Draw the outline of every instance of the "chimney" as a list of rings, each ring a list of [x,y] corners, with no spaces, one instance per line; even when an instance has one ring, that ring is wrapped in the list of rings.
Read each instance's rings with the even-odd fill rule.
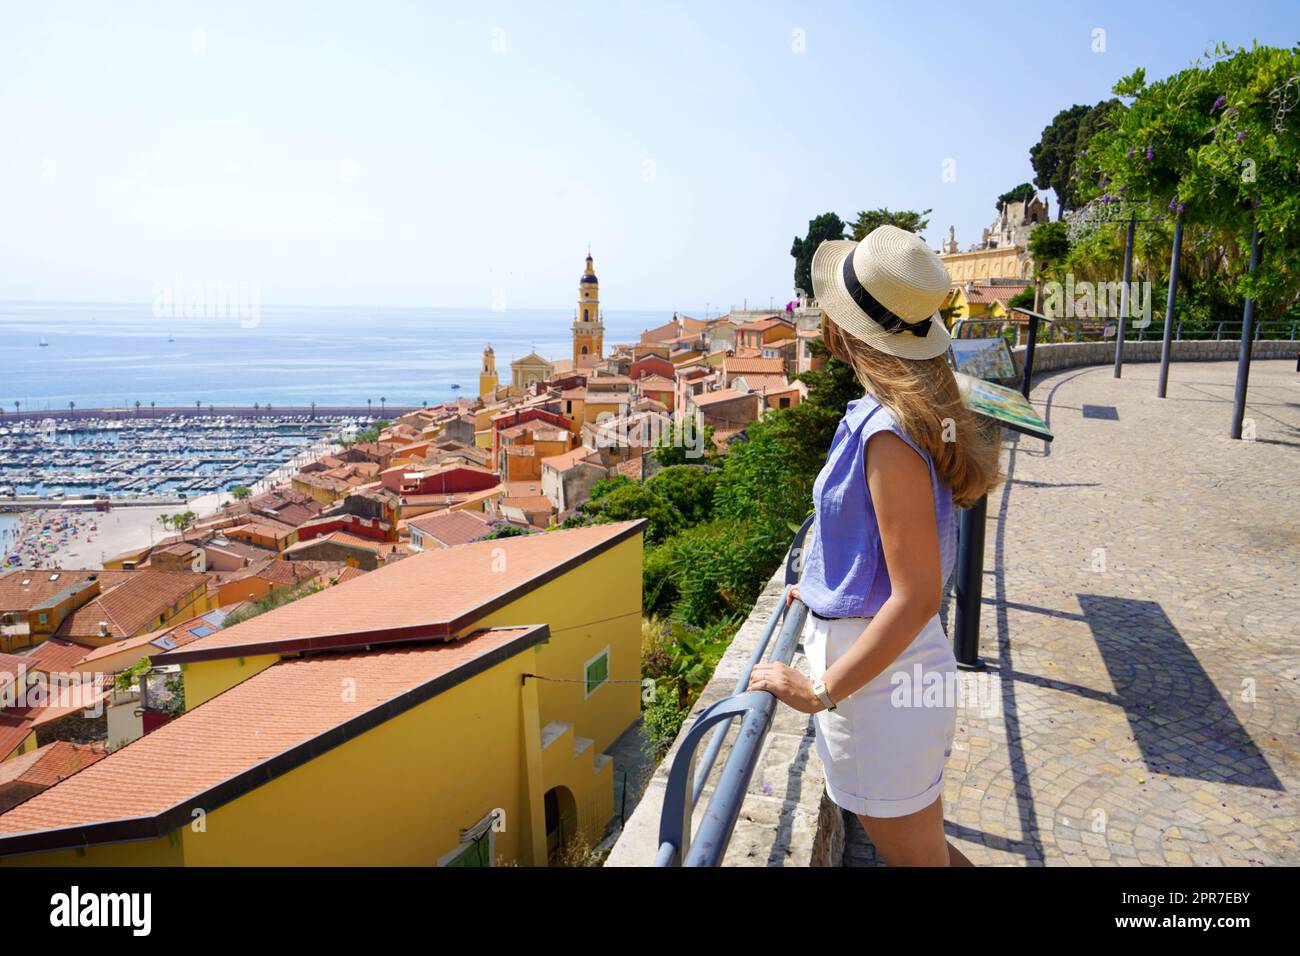
[[[99,637],[110,637],[110,626],[108,621],[100,621],[98,625],[99,633]]]

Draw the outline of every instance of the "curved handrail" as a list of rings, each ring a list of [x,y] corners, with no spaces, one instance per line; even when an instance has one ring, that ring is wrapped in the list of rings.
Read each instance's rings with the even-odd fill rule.
[[[790,664],[807,615],[807,608],[797,599],[786,606],[784,599],[772,615],[732,695],[711,705],[698,716],[682,740],[669,772],[661,816],[656,866],[711,866],[720,864],[736,822],[764,740],[771,725],[777,701],[769,691],[746,691],[753,667],[762,660],[778,624],[782,625],[769,660]],[[740,733],[725,764],[694,839],[691,832],[692,814],[733,719],[741,717]],[[787,554],[785,585],[796,584],[802,564],[802,546],[813,520],[810,516],[798,531]],[[718,725],[698,767],[693,754],[706,733]]]

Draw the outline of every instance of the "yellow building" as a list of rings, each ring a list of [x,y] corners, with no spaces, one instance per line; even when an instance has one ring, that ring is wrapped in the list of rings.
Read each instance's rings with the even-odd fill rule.
[[[945,253],[940,256],[949,273],[952,283],[956,285],[995,278],[1019,278],[1028,279],[1032,273],[1032,262],[1023,249],[1015,247],[1005,247],[962,252]]]
[[[950,293],[945,306],[952,310],[949,316],[949,325],[959,319],[1004,319],[1010,314],[1009,302],[1026,288],[1027,284],[976,285],[972,282],[965,285],[956,287]]]
[[[490,344],[484,349],[479,381],[479,396],[486,399],[495,397],[499,382],[495,364],[494,352]]]
[[[566,842],[595,843],[613,814],[613,763],[605,751],[639,714],[642,520],[479,542],[419,554],[195,641],[152,660],[182,665],[186,713],[0,816],[0,865],[490,865],[500,862],[545,865]]]
[[[590,367],[603,359],[603,316],[600,311],[598,279],[594,272],[592,255],[588,252],[585,263],[585,270],[579,281],[579,297],[572,327],[573,339],[573,368]]]
[[[554,377],[555,371],[554,364],[534,352],[530,352],[526,357],[512,361],[511,365],[512,377],[512,385],[519,390],[530,389],[534,383],[546,381]]]

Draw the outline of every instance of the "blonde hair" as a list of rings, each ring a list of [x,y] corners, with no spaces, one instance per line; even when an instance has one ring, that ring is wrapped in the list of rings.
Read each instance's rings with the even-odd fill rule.
[[[842,330],[823,312],[822,338],[832,356],[851,366],[864,389],[891,413],[899,428],[930,455],[939,478],[951,488],[955,507],[968,508],[998,483],[998,428],[994,423],[976,417],[965,404],[944,355],[928,359],[905,359],[878,350]]]

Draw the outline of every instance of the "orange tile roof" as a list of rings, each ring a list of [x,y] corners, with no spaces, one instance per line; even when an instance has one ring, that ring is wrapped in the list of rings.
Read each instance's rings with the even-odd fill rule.
[[[501,503],[503,507],[513,507],[525,512],[548,512],[554,510],[554,505],[546,496],[534,496],[508,497],[503,499]]]
[[[747,397],[749,393],[728,389],[722,389],[691,397],[691,401],[698,406],[707,406],[713,404]]]
[[[597,453],[594,449],[584,446],[580,446],[563,454],[541,458],[541,464],[561,472],[566,471],[585,461]]]
[[[973,304],[988,304],[994,302],[1006,304],[1013,298],[1021,293],[1030,286],[1027,284],[1019,286],[974,286],[969,290],[962,290],[968,301]]]
[[[724,370],[729,375],[749,373],[762,374],[783,374],[785,366],[784,360],[780,358],[742,357],[730,356],[724,360]]]
[[[143,570],[134,573],[120,584],[108,589],[67,617],[56,631],[57,636],[74,640],[78,637],[95,638],[101,636],[100,622],[107,622],[109,636],[120,637],[134,636],[197,589],[205,589],[208,581],[203,575],[186,572]]]
[[[372,539],[364,538],[341,531],[336,531],[303,542],[299,542],[291,546],[284,551],[285,556],[293,555],[308,551],[321,544],[327,542],[346,547],[356,548],[372,552],[378,552],[390,543]]]
[[[27,611],[43,603],[73,585],[83,583],[99,572],[84,570],[65,570],[59,569],[21,570],[0,573],[0,611]]]
[[[550,578],[584,562],[642,530],[643,519],[480,542],[419,553],[373,571],[346,584],[331,587],[218,632],[158,658],[162,662],[236,657],[254,653],[289,653],[300,650],[349,647],[450,636]]]
[[[670,391],[675,389],[675,382],[663,376],[651,373],[644,376],[638,380],[638,384],[642,392],[649,391]]]
[[[736,378],[745,384],[751,393],[757,393],[765,390],[769,393],[787,388],[788,382],[784,374],[761,374],[747,373]]]
[[[125,650],[150,645],[157,650],[150,650],[151,655],[188,644],[221,627],[228,615],[227,611],[217,609],[178,623],[140,635],[111,643],[84,653],[75,666],[67,669],[82,673],[93,673],[101,666],[100,662]]]
[[[420,516],[409,521],[408,525],[434,538],[445,545],[450,546],[473,542],[491,532],[492,524],[490,520],[475,512],[461,510],[443,512]]]
[[[286,659],[262,671],[61,782],[0,815],[0,855],[161,836],[189,819],[192,807],[202,807],[208,812],[378,725],[550,636],[545,625],[482,630],[457,641]],[[320,593],[344,593],[379,574],[375,571],[354,583]],[[339,694],[340,680],[354,681],[356,694]]]
[[[87,647],[57,638],[50,638],[39,645],[25,656],[29,669],[49,673],[70,673],[75,669],[75,665],[89,652]]]
[[[105,748],[59,740],[0,764],[0,786],[18,782],[49,787],[108,755]]]

